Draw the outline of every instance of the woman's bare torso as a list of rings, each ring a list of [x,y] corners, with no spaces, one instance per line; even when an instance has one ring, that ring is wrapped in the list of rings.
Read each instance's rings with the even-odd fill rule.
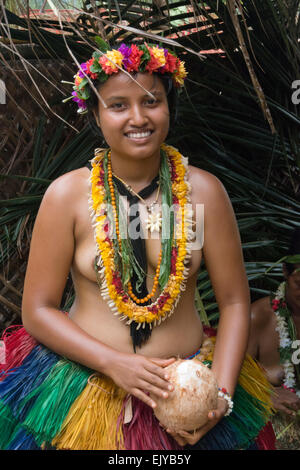
[[[253,305],[253,310],[256,316],[260,318],[261,326],[256,333],[259,339],[258,344],[257,358],[265,370],[268,380],[275,386],[280,386],[284,379],[284,371],[282,366],[280,363],[280,358],[278,349],[279,347],[279,333],[276,331],[277,323],[276,317],[271,307],[270,301],[270,297],[266,297],[256,301]]]
[[[78,192],[78,198],[75,210],[76,214],[74,232],[75,248],[71,268],[71,273],[75,290],[75,300],[70,310],[69,315],[80,327],[102,342],[122,352],[133,352],[129,328],[124,321],[120,321],[119,316],[114,316],[106,302],[102,297],[97,282],[94,264],[96,253],[96,245],[94,239],[94,232],[88,207],[88,200],[90,196],[89,176],[91,171],[87,168],[82,168],[76,171],[80,173]],[[201,261],[202,253],[200,247],[192,251],[189,267],[189,274],[185,291],[181,293],[181,297],[171,317],[162,322],[159,326],[154,327],[149,341],[136,351],[140,354],[157,357],[182,356],[191,354],[197,350],[202,343],[203,335],[202,325],[196,309],[194,300],[197,276]],[[151,292],[161,244],[156,231],[156,238],[150,238],[150,231],[147,231],[145,224],[147,213],[144,205],[140,204],[141,221],[144,233],[148,233],[149,237],[145,239],[147,259],[147,289]],[[194,194],[191,190],[191,201],[194,209],[199,199],[199,195]],[[147,198],[147,203],[151,203],[156,198],[156,190],[152,195]],[[193,167],[190,167],[190,178],[193,174]],[[155,293],[154,298],[158,297],[160,290]],[[143,188],[134,188],[138,191]]]

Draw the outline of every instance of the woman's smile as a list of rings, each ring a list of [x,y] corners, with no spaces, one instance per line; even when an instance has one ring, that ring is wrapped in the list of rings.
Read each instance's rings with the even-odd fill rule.
[[[147,142],[152,135],[154,131],[149,129],[144,129],[146,130],[140,130],[130,131],[124,134],[129,139],[137,142],[138,143],[143,143]]]

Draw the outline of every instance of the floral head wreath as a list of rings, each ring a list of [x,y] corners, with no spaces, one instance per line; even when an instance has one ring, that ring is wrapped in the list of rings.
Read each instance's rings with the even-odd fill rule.
[[[90,92],[89,79],[104,82],[114,73],[118,73],[121,68],[129,73],[136,72],[143,72],[165,74],[171,77],[176,88],[182,87],[187,74],[183,62],[172,52],[165,48],[155,45],[147,44],[139,45],[133,44],[129,47],[123,42],[118,49],[106,50],[104,53],[98,50],[94,52],[91,59],[81,64],[79,70],[74,77],[72,100],[78,104],[78,113],[85,113],[87,110],[86,102],[90,97]]]

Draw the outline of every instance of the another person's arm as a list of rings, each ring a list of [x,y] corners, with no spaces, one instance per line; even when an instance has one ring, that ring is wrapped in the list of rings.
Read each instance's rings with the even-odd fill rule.
[[[271,319],[274,315],[270,305],[270,297],[265,297],[254,302],[251,306],[251,322],[250,335],[247,352],[255,359],[261,363],[262,367],[264,366],[264,359],[261,355],[261,345],[264,344],[265,353],[263,354],[268,357],[268,348],[266,351],[266,346],[268,343],[268,336],[270,329]],[[298,410],[300,410],[300,398],[294,393],[286,389],[282,386],[278,386],[277,382],[272,384],[272,380],[269,375],[269,379],[274,388],[274,392],[272,395],[272,401],[275,410],[283,412],[289,415],[295,415]],[[270,355],[273,350],[269,350]]]
[[[62,296],[70,270],[75,247],[74,231],[76,220],[74,208],[78,199],[79,176],[71,172],[55,180],[49,187],[44,196],[38,213],[33,231],[23,293],[22,308],[22,320],[27,331],[40,342],[58,354],[70,359],[96,371],[109,375],[116,383],[151,406],[153,402],[145,392],[150,392],[160,396],[167,391],[169,383],[165,378],[164,367],[173,361],[154,358],[147,358],[141,355],[125,354],[107,346],[84,331],[67,316],[59,310]]]

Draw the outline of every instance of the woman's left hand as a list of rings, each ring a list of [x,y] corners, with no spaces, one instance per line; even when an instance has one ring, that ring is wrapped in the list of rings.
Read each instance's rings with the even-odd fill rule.
[[[218,409],[212,410],[208,413],[208,420],[205,425],[198,429],[192,432],[182,431],[173,432],[169,429],[165,429],[176,441],[179,445],[183,446],[187,445],[194,445],[223,418],[228,408],[227,401],[219,397],[218,402]]]

